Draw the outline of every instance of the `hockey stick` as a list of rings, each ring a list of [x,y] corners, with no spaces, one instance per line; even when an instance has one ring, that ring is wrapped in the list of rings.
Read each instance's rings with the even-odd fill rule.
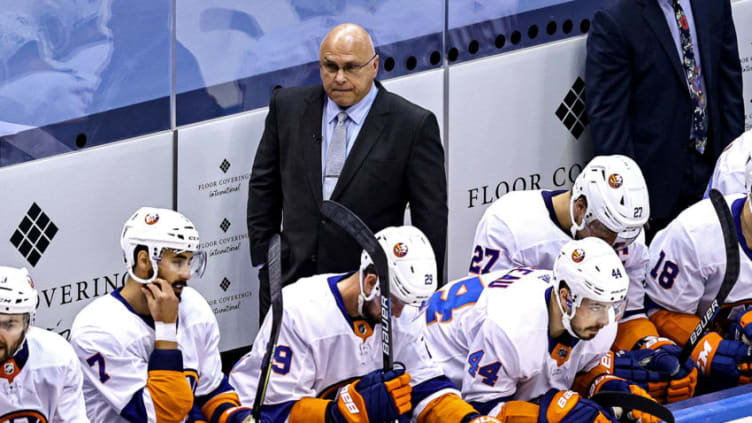
[[[635,409],[659,418],[668,423],[674,423],[675,419],[671,411],[662,405],[648,398],[639,395],[622,392],[604,391],[593,395],[590,399],[605,408],[620,407],[623,411],[622,416],[626,413]]]
[[[252,415],[256,422],[260,421],[261,409],[265,397],[272,365],[272,358],[279,335],[283,314],[282,287],[281,279],[280,234],[274,234],[270,241],[267,256],[267,262],[271,299],[272,321],[272,327],[265,354],[262,363],[261,372],[253,405],[252,411]]]
[[[383,369],[387,371],[392,370],[393,366],[390,285],[389,271],[385,252],[368,226],[356,215],[350,210],[341,204],[331,200],[326,200],[321,204],[321,214],[338,225],[342,229],[355,239],[358,244],[369,254],[373,261],[378,275],[381,298],[382,349],[383,357]]]
[[[723,280],[716,296],[707,308],[700,315],[701,320],[695,328],[681,351],[679,358],[680,363],[685,362],[701,338],[703,333],[714,319],[738,278],[740,269],[740,259],[738,242],[735,225],[730,211],[721,193],[714,189],[710,191],[709,196],[719,220],[723,235],[726,252],[726,267]]]

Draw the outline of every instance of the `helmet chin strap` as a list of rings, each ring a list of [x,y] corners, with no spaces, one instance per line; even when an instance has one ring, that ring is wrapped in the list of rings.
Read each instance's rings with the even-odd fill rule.
[[[157,264],[156,260],[150,257],[150,261],[152,265],[153,270],[152,275],[149,279],[143,279],[135,275],[132,267],[128,267],[128,273],[131,278],[140,283],[144,284],[148,284],[152,282],[156,279],[157,275],[158,264]]]
[[[359,282],[360,292],[357,299],[358,305],[358,312],[361,317],[366,317],[363,308],[366,302],[373,300],[379,293],[378,280],[372,289],[370,295],[366,296],[364,288],[364,281],[363,272],[362,270],[358,272],[359,276]]]
[[[564,327],[571,336],[578,339],[581,339],[574,331],[571,326],[571,320],[574,316],[576,312],[573,304],[572,310],[572,314],[570,315],[566,313],[561,302],[561,297],[557,289],[556,301],[557,299],[557,304],[562,316],[562,323]]]
[[[582,223],[577,224],[574,214],[574,204],[576,200],[571,200],[569,206],[569,212],[572,223],[570,227],[570,232],[573,239],[576,239],[576,235],[577,231],[584,229],[585,225],[585,216],[587,213],[587,208],[581,222]]]

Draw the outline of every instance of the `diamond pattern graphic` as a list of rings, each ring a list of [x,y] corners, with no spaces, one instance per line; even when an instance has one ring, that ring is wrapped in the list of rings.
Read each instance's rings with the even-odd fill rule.
[[[588,123],[587,117],[585,111],[585,83],[583,79],[578,77],[557,109],[555,114],[572,134],[577,139],[581,136]]]
[[[226,292],[229,287],[231,284],[231,282],[225,277],[224,277],[220,284],[221,289]]]
[[[225,234],[231,225],[231,223],[225,218],[224,218],[220,225],[220,229],[221,228]]]
[[[228,169],[230,168],[231,164],[227,159],[223,159],[223,160],[219,166],[223,173],[227,173]]]
[[[40,259],[49,246],[52,240],[58,232],[58,228],[36,203],[33,203],[11,236],[10,242],[29,263],[34,267]]]

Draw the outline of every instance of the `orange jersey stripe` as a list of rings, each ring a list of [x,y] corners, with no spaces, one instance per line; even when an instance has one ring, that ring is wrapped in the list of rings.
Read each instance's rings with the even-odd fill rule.
[[[187,379],[182,372],[167,370],[150,370],[146,386],[150,393],[156,414],[158,423],[177,423],[182,422],[190,411],[193,405],[193,393]]]

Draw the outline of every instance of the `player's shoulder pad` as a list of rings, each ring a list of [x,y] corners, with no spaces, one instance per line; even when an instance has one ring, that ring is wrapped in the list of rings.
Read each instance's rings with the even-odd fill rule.
[[[64,365],[78,360],[70,343],[59,334],[40,328],[32,326],[30,327],[26,337],[29,347],[29,352],[30,356],[40,356],[32,361],[35,367],[51,367]]]
[[[186,286],[181,293],[180,308],[180,317],[186,325],[190,325],[200,323],[209,323],[216,322],[216,318],[213,311],[205,298],[194,288]],[[241,301],[240,298],[234,301]],[[229,305],[234,302],[228,302]]]

